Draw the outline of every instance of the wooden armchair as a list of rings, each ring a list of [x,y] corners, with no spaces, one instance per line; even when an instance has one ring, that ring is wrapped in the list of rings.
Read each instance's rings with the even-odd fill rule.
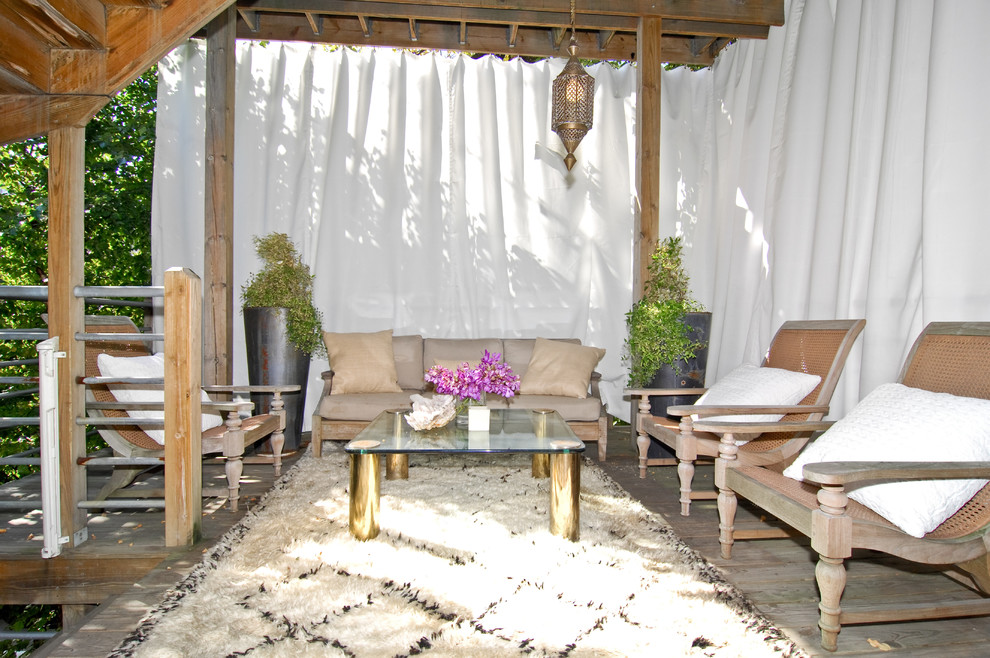
[[[273,453],[271,460],[277,477],[281,470],[281,451],[284,440],[285,414],[281,394],[300,389],[295,386],[203,386],[206,392],[228,395],[239,393],[272,393],[271,413],[242,418],[240,414],[250,412],[254,403],[243,401],[203,403],[204,412],[226,413],[225,424],[203,431],[201,438],[203,455],[221,454],[225,460],[227,489],[203,488],[203,495],[216,497],[229,496],[232,510],[238,510],[239,480],[243,471],[243,456],[246,447],[270,436]],[[161,410],[162,403],[119,402],[108,385],[126,383],[127,379],[102,377],[98,365],[98,355],[103,354],[120,357],[148,356],[152,353],[146,341],[129,339],[88,341],[85,347],[85,378],[82,383],[87,384],[87,413],[90,417],[129,418],[128,409]],[[98,427],[99,433],[117,456],[123,458],[116,463],[110,480],[99,493],[97,499],[104,500],[131,483],[147,467],[148,457],[164,461],[164,447],[149,436],[143,428],[162,427],[161,420],[134,419],[134,425],[122,424]],[[86,326],[88,334],[137,334],[138,330],[129,318],[120,316],[86,316]],[[148,380],[149,388],[163,384]],[[128,464],[126,458],[134,459]]]
[[[700,404],[668,407],[667,415],[680,417],[680,421],[651,414],[649,397],[655,395],[679,395],[699,393],[704,389],[629,389],[627,394],[640,398],[639,409],[634,420],[638,435],[640,477],[645,478],[648,465],[677,465],[680,487],[681,515],[689,516],[691,499],[715,499],[716,491],[694,492],[692,488],[696,460],[700,457],[715,459],[719,453],[719,435],[698,431],[692,416],[706,417],[730,415],[757,414],[761,415],[782,414],[781,422],[800,420],[820,420],[828,412],[830,401],[852,346],[865,325],[865,320],[792,321],[784,323],[774,336],[762,366],[818,375],[822,378],[817,387],[795,406],[761,406],[745,405],[719,406]],[[750,433],[762,433],[760,441],[751,441],[739,447],[738,459],[743,463],[755,465],[782,464],[799,452],[812,435],[807,429],[785,430],[775,423],[752,426]],[[674,451],[676,458],[648,458],[648,451],[653,438]]]
[[[990,615],[990,562],[987,555],[990,536],[990,485],[985,486],[949,518],[922,537],[911,536],[869,508],[847,497],[847,487],[867,482],[951,479],[990,479],[990,462],[936,462],[898,461],[870,462],[822,462],[803,465],[803,483],[773,470],[739,460],[733,434],[740,429],[737,424],[699,421],[698,428],[722,435],[722,451],[716,463],[716,484],[719,490],[720,538],[722,556],[729,560],[735,538],[737,496],[744,497],[811,539],[811,546],[819,555],[816,577],[820,593],[821,645],[834,652],[841,625],[984,615]],[[990,400],[990,323],[932,323],[919,335],[897,382],[915,389]],[[844,560],[851,558],[853,549],[871,549],[923,564],[946,565],[969,579],[982,596],[964,600],[927,602],[891,600],[890,607],[839,604],[847,581]],[[826,423],[806,423],[805,430],[825,429]],[[932,435],[932,450],[938,450],[939,438]],[[747,538],[758,538],[758,533],[747,533]]]

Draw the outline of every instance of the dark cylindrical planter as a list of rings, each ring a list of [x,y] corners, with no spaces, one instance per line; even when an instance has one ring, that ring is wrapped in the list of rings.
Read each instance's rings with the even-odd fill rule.
[[[288,340],[286,329],[286,309],[273,307],[245,307],[243,311],[245,326],[245,335],[249,381],[250,385],[301,385],[301,390],[297,393],[283,394],[286,413],[285,441],[283,452],[299,449],[311,355],[300,351]],[[252,395],[256,414],[269,413],[271,395]]]
[[[705,381],[711,321],[711,313],[705,312],[688,313],[683,320],[690,328],[689,335],[692,340],[704,342],[705,347],[697,351],[693,359],[677,361],[676,366],[664,365],[657,371],[647,388],[683,389],[704,387]],[[666,416],[667,407],[692,404],[701,396],[691,395],[673,395],[671,396],[650,396],[651,414],[655,416]],[[673,452],[654,439],[650,444],[648,451],[648,458],[673,457]],[[637,429],[633,428],[634,435]]]
[[[694,358],[678,361],[674,366],[666,365],[656,372],[648,388],[678,389],[703,388],[705,383],[709,339],[711,326],[711,312],[695,312],[686,314],[683,320],[689,328],[689,338],[693,341],[701,341],[705,346],[697,351]],[[693,404],[699,396],[676,396],[651,396],[651,413],[656,416],[664,416],[668,406]]]

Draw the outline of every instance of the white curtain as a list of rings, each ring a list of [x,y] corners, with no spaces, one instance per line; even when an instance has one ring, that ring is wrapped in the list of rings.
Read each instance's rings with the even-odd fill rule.
[[[631,251],[635,214],[633,117],[636,76],[633,67],[596,66],[596,123],[577,151],[578,164],[568,173],[561,159],[562,145],[549,128],[550,86],[564,61],[538,63],[413,54],[382,49],[326,49],[320,45],[238,43],[237,55],[235,154],[235,235],[234,280],[238,290],[258,265],[251,238],[275,230],[287,233],[300,249],[315,276],[315,299],[329,331],[393,331],[443,337],[573,337],[608,350],[599,368],[610,407],[621,407],[625,373],[621,361],[625,314],[631,303]],[[203,179],[204,49],[191,41],[161,63],[153,212],[156,281],[167,267],[179,265],[203,272]],[[234,380],[247,381],[242,325],[236,321],[234,343]],[[315,408],[325,359],[312,365],[307,409]]]
[[[984,48],[967,49],[966,58],[958,58],[958,43],[969,43],[990,20],[990,4],[976,0],[933,2],[791,0],[783,27],[774,29],[768,42],[739,42],[730,46],[713,67],[714,103],[705,132],[713,137],[712,168],[696,172],[703,195],[698,229],[692,237],[691,269],[715,312],[709,382],[741,362],[758,360],[779,324],[788,319],[866,317],[867,329],[849,360],[831,415],[839,416],[879,384],[895,379],[915,337],[928,321],[990,320],[990,283],[983,262],[990,235],[986,214],[990,165],[986,156],[990,132],[985,109],[990,103],[990,88],[985,83],[990,57]]]
[[[990,279],[982,271],[990,232],[985,216],[990,189],[988,51],[972,46],[990,18],[990,4],[982,1],[790,0],[784,26],[772,29],[769,40],[732,43],[709,70],[670,70],[662,76],[661,235],[683,234],[693,291],[714,314],[708,383],[741,363],[759,361],[777,327],[787,319],[867,318],[867,328],[848,362],[830,414],[838,418],[876,385],[895,379],[914,338],[927,321],[990,320]],[[328,52],[319,47],[238,45],[235,282],[239,286],[257,265],[249,237],[278,229],[300,244],[317,277],[317,300],[330,331],[368,331],[386,328],[432,336],[575,336],[609,351],[601,366],[610,413],[628,419],[621,352],[631,292],[634,225],[635,69],[598,66],[595,126],[580,146],[575,172],[565,174],[557,138],[548,128],[548,88],[562,61],[533,64],[404,54],[386,50]],[[202,272],[202,51],[191,42],[162,63],[153,214],[156,277],[168,266],[183,265]],[[243,339],[235,336],[235,375],[244,378]],[[315,404],[316,375],[326,364],[314,363],[309,405]]]

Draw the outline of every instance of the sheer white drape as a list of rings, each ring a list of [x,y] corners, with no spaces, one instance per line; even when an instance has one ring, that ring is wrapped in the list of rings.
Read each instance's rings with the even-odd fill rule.
[[[832,416],[840,415],[871,389],[895,378],[914,338],[929,321],[990,320],[990,281],[984,271],[985,250],[990,243],[990,223],[986,219],[990,165],[986,156],[990,130],[985,114],[990,94],[986,79],[990,58],[985,49],[972,49],[960,60],[956,44],[968,42],[990,18],[990,2],[929,2],[792,0],[784,27],[773,30],[768,42],[739,42],[730,46],[713,67],[715,105],[707,131],[714,136],[713,168],[696,172],[704,192],[697,231],[686,230],[692,244],[690,266],[715,313],[709,381],[743,361],[756,361],[783,320],[865,316],[868,324],[835,396]]]
[[[769,40],[732,43],[709,71],[666,71],[662,77],[661,235],[684,234],[693,290],[714,315],[708,383],[743,362],[758,362],[776,328],[785,320],[864,317],[869,321],[832,401],[835,418],[879,384],[894,379],[914,337],[927,321],[990,320],[990,280],[983,268],[990,239],[988,169],[990,52],[973,45],[990,19],[990,3],[977,0],[895,2],[891,0],[791,0],[783,27],[772,29]],[[548,120],[550,82],[564,62],[532,64],[375,51],[325,51],[319,47],[242,45],[238,48],[235,283],[239,286],[257,265],[249,237],[273,230],[286,231],[302,247],[317,276],[317,300],[332,331],[362,331],[386,328],[435,336],[574,336],[609,350],[601,369],[611,412],[626,419],[630,407],[620,397],[626,374],[620,360],[632,287],[635,70],[598,66],[595,125],[580,147],[575,173],[567,177]],[[155,270],[181,264],[202,272],[202,51],[190,43],[162,64],[153,207]],[[237,331],[235,372],[244,374],[243,339]],[[312,390],[324,364],[314,362]]]
[[[564,61],[539,63],[416,55],[380,49],[330,51],[302,44],[240,44],[237,54],[235,165],[235,283],[238,289],[258,264],[251,238],[275,230],[290,234],[315,274],[315,297],[329,331],[378,331],[459,337],[488,336],[573,337],[608,350],[599,368],[611,406],[622,406],[624,317],[631,301],[631,249],[635,212],[633,125],[635,69],[597,66],[595,126],[578,151],[579,162],[570,174],[563,165],[559,140],[549,129],[549,89]],[[202,273],[202,138],[204,50],[190,42],[161,64],[154,206],[155,272],[180,264]],[[238,320],[234,342],[235,379],[246,380],[242,326]],[[314,408],[325,360],[312,366],[308,409]]]

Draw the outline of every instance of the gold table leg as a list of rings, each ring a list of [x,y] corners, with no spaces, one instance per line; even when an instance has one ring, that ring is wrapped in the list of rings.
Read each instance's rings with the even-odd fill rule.
[[[550,455],[547,453],[537,453],[532,456],[532,477],[537,478],[545,478],[550,477]]]
[[[352,534],[358,539],[363,541],[375,538],[379,533],[378,517],[380,496],[379,456],[375,454],[351,454],[350,475],[349,527]]]
[[[400,479],[407,480],[409,475],[409,454],[386,454],[386,480],[395,480]]]
[[[580,482],[580,453],[554,453],[550,455],[551,487],[550,514],[550,530],[552,534],[574,541],[579,541],[579,504]]]

